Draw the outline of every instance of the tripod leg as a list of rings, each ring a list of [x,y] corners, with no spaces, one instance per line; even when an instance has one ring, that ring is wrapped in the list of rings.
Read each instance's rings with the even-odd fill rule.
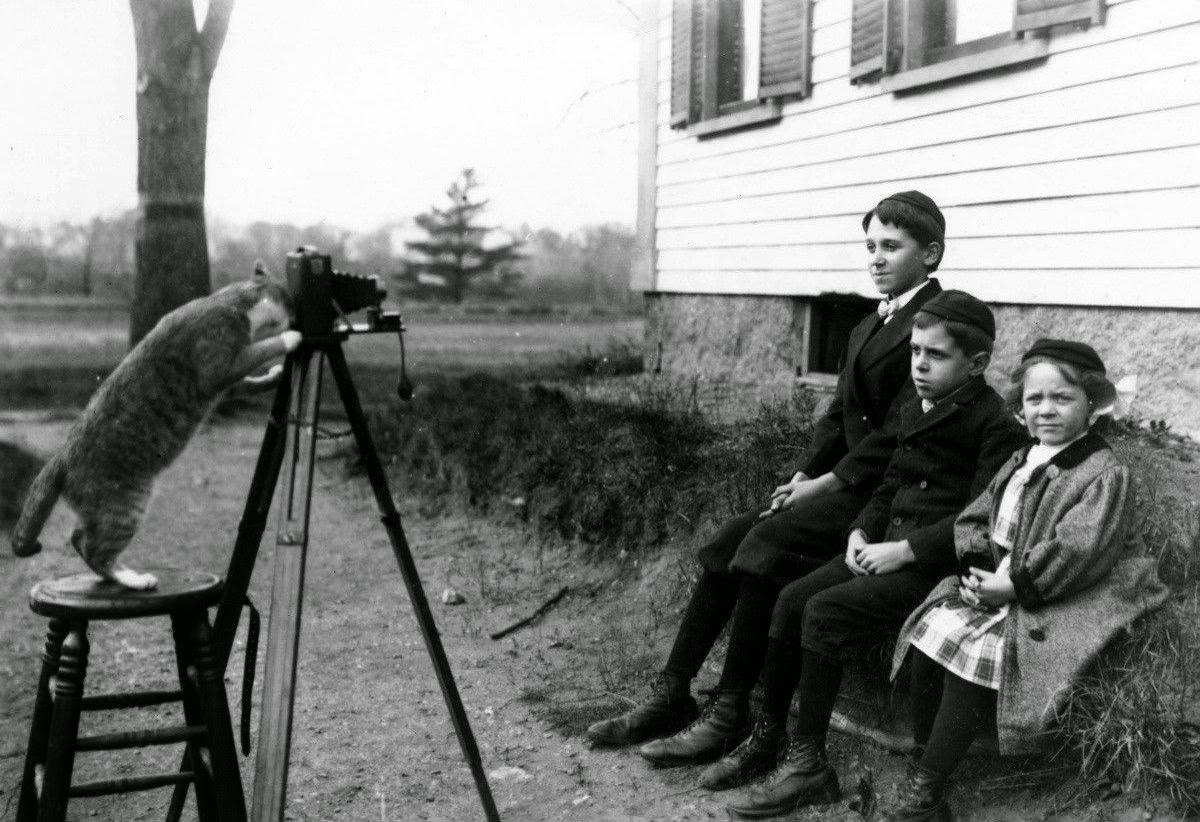
[[[264,681],[252,809],[254,822],[282,822],[284,817],[307,546],[309,517],[315,462],[315,446],[320,404],[322,357],[318,350],[301,348],[312,356],[301,368],[299,377],[292,387],[292,408],[299,409],[300,419],[289,421],[285,481],[280,497],[279,527],[274,558],[274,577],[264,665]]]
[[[491,822],[499,822],[499,816],[483,767],[481,756],[458,691],[406,537],[368,428],[355,387],[340,345],[334,344],[327,348],[329,363],[352,429],[406,587],[465,758],[469,764],[486,817]]]
[[[213,624],[213,642],[221,670],[226,667],[268,517],[285,448],[289,409],[291,405],[292,381],[299,360],[297,353],[288,356],[276,391],[239,527],[224,584],[223,593]]]
[[[298,361],[296,355],[289,355],[278,384],[257,460],[224,583],[222,596],[213,621],[213,648],[219,670],[224,671],[229,658],[272,501],[284,451],[288,411],[290,406],[292,377]],[[175,785],[165,822],[178,822],[181,818],[189,786],[185,783]],[[180,770],[187,770],[189,766],[186,753]]]

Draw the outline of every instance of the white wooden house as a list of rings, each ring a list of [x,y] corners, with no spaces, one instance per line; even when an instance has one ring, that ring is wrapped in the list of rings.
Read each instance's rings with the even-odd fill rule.
[[[877,300],[866,273],[860,218],[881,196],[915,187],[935,198],[948,217],[947,250],[939,275],[944,286],[966,289],[994,305],[1000,330],[993,378],[998,384],[1023,347],[1040,335],[1088,340],[1103,354],[1115,376],[1138,373],[1140,386],[1133,414],[1200,432],[1200,0],[647,0],[644,5],[640,81],[639,252],[633,279],[648,302],[647,359],[668,371],[751,381],[781,376],[828,384],[850,324]]]

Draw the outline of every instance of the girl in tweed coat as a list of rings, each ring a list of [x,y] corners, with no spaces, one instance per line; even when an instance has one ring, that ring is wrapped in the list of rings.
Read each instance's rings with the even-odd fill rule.
[[[911,646],[914,739],[922,755],[910,778],[894,820],[950,820],[945,794],[947,780],[989,714],[995,714],[1001,753],[1027,753],[1039,748],[1074,679],[1107,643],[1135,618],[1162,604],[1167,595],[1150,558],[1138,555],[1131,528],[1132,504],[1129,472],[1090,426],[1111,410],[1116,395],[1099,357],[1089,345],[1069,341],[1041,339],[1032,346],[1013,375],[1015,405],[1036,443],[1016,453],[955,522],[955,545],[961,576],[945,578],[905,623],[896,646],[893,677]]]

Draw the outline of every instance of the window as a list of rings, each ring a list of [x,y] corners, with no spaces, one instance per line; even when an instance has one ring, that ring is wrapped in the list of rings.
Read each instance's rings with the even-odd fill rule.
[[[808,89],[810,0],[675,0],[673,7],[671,124],[699,137],[778,120],[781,115],[780,99],[806,96]]]
[[[865,317],[876,311],[878,301],[852,295],[834,295],[812,299],[808,306],[808,312],[806,356],[802,358],[804,374],[837,374],[845,353],[851,331]]]
[[[1042,58],[1048,53],[1047,37],[1062,27],[1103,23],[1104,0],[853,0],[850,82],[880,80],[884,91],[899,91]]]

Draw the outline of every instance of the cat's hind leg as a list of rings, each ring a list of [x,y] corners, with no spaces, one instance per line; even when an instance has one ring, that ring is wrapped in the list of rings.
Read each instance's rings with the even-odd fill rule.
[[[152,574],[135,571],[118,562],[119,555],[130,543],[138,527],[137,519],[130,516],[113,516],[109,515],[86,520],[73,533],[71,539],[72,545],[90,568],[102,577],[134,590],[148,590],[157,587],[157,579]]]

